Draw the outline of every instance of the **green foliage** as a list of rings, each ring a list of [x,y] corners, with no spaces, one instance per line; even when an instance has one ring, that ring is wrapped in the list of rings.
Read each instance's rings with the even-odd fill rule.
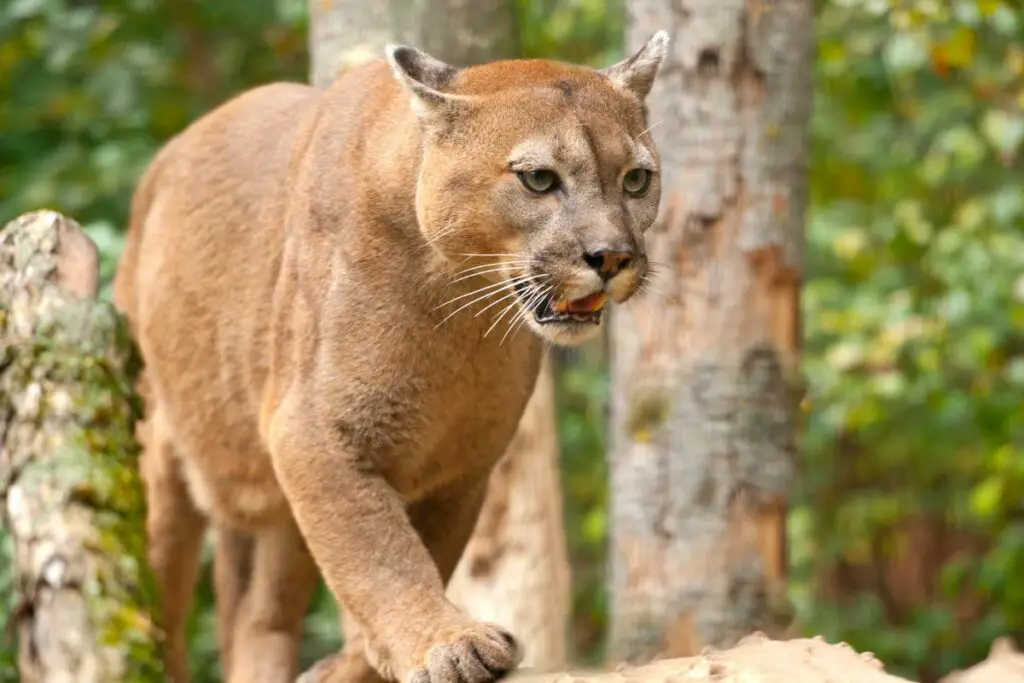
[[[77,218],[100,248],[105,297],[121,250],[131,194],[141,171],[159,146],[198,116],[242,89],[271,80],[306,80],[306,0],[254,0],[210,3],[199,0],[118,0],[95,2],[71,0],[12,0],[0,6],[0,225],[33,208],[51,208]],[[219,680],[212,614],[212,593],[208,556],[190,640],[198,682]],[[337,628],[324,634],[324,618],[310,620],[319,654],[337,646]],[[13,671],[13,644],[0,639],[0,681]],[[6,537],[0,547],[0,592],[10,597]],[[318,614],[332,615],[333,606],[320,595]]]
[[[13,543],[11,537],[0,529],[0,614],[6,615],[0,621],[0,683],[17,683],[19,678],[16,668],[16,660],[17,654],[16,645],[13,640],[13,631],[12,616],[17,614],[18,603],[15,592],[12,557],[14,553]]]
[[[520,44],[524,57],[551,58],[601,67],[609,65],[622,57],[623,42],[622,37],[625,0],[517,0],[517,19],[520,32]]]
[[[11,0],[0,7],[0,175],[0,225],[26,211],[39,208],[57,209],[89,227],[98,220],[120,228],[125,225],[131,192],[140,173],[157,147],[196,117],[229,96],[253,84],[276,79],[306,79],[305,0],[254,0],[210,3],[197,0],[113,0],[109,2],[81,2],[69,0]]]
[[[606,581],[607,499],[607,470],[605,461],[604,412],[608,390],[606,373],[599,357],[579,359],[571,364],[563,363],[557,378],[558,421],[562,461],[565,517],[573,581],[573,598],[572,643],[577,657],[584,662],[599,664],[602,655],[606,625],[605,593]]]
[[[803,565],[804,576],[820,576],[841,559],[851,566],[932,560],[923,575],[933,590],[884,597],[896,580],[872,581],[845,593],[839,603],[805,600],[806,618],[830,635],[875,652],[895,669],[926,678],[983,657],[995,634],[1024,632],[1024,584],[1013,580],[1024,561],[1020,514],[1024,480],[1019,424],[1024,373],[1024,196],[1020,192],[1021,146],[1024,135],[1024,15],[1017,4],[996,0],[919,2],[825,3],[818,16],[819,60],[817,67],[809,276],[804,296],[811,406],[804,443],[807,507],[802,511],[812,562]],[[912,519],[928,526],[948,547],[909,546],[900,526]]]

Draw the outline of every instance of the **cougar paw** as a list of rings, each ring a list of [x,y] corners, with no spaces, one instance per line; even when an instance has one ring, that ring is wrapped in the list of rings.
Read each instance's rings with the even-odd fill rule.
[[[497,626],[488,624],[478,624],[452,634],[445,641],[430,648],[425,659],[425,668],[415,670],[406,683],[490,683],[503,677],[521,662],[523,654],[514,636]]]

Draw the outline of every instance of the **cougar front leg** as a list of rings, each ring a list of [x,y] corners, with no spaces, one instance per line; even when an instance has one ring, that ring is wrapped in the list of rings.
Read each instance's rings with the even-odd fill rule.
[[[514,638],[498,626],[474,622],[446,599],[442,574],[407,514],[401,498],[372,466],[372,459],[362,454],[343,452],[333,432],[309,428],[296,429],[297,422],[273,425],[271,442],[277,474],[312,553],[334,595],[359,623],[368,659],[384,678],[409,683],[487,683],[496,680],[519,664],[521,654]],[[478,491],[469,492],[477,505]]]
[[[409,511],[410,520],[435,561],[444,584],[450,579],[475,526],[486,488],[486,480],[473,489],[460,488],[413,505]],[[340,612],[342,631],[345,637],[344,652],[318,661],[296,683],[382,683],[383,679],[369,664],[366,656],[364,641],[355,618],[342,605]]]
[[[414,504],[409,509],[409,517],[414,527],[428,549],[441,575],[443,583],[447,585],[474,530],[484,500],[488,479],[484,478],[476,484],[464,484]]]

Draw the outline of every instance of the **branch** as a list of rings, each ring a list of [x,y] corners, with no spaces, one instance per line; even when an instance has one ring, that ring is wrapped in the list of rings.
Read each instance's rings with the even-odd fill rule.
[[[110,304],[94,300],[98,283],[98,257],[95,245],[75,222],[48,210],[21,215],[0,231],[0,499],[3,517],[14,543],[14,589],[21,606],[14,615],[19,644],[18,663],[22,682],[124,683],[162,680],[157,633],[151,614],[155,602],[145,557],[144,496],[137,468],[138,445],[133,430],[142,408],[132,386],[142,364],[125,322]]]

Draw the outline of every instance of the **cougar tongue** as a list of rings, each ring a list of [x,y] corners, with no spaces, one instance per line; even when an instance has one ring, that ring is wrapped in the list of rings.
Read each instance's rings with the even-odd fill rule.
[[[602,309],[606,301],[606,295],[599,291],[582,298],[565,302],[561,301],[557,302],[554,307],[556,311],[560,313],[579,314],[593,313]]]

